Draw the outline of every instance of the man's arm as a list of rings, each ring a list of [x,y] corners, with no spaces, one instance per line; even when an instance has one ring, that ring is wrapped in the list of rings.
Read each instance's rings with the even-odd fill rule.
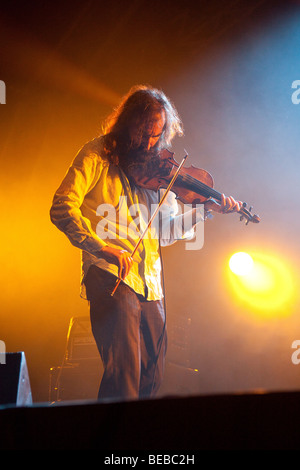
[[[72,245],[90,253],[94,255],[106,245],[93,231],[89,220],[83,216],[80,208],[85,196],[95,183],[100,171],[96,154],[86,155],[82,149],[76,157],[67,172],[61,184],[55,193],[50,211],[50,218],[53,224],[67,236]]]
[[[96,183],[101,176],[102,166],[98,156],[94,154],[85,154],[82,149],[74,160],[61,184],[55,193],[50,211],[50,218],[53,224],[67,236],[72,245],[93,255],[98,258],[104,258],[105,260],[118,266],[119,270],[118,276],[125,279],[132,265],[132,259],[130,255],[127,251],[108,246],[104,241],[95,234],[91,227],[90,221],[83,216],[80,208],[85,196]]]
[[[197,208],[184,207],[183,213],[178,213],[179,209],[179,205],[177,203],[175,193],[170,192],[167,198],[167,203],[162,206],[161,211],[161,237],[160,237],[162,246],[166,246],[172,244],[178,240],[191,240],[195,234],[194,229],[197,224],[204,221],[209,218],[212,211],[222,214],[237,212],[242,208],[242,201],[237,201],[232,197],[226,197],[223,193],[220,202],[213,200],[209,200],[203,204],[199,204]]]

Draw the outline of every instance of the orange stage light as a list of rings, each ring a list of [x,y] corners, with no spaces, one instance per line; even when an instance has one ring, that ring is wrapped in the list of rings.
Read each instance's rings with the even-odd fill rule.
[[[239,252],[230,257],[228,265],[228,275],[231,285],[236,296],[242,304],[247,306],[263,315],[270,315],[275,314],[286,315],[290,311],[289,307],[294,303],[296,295],[295,282],[292,272],[284,261],[273,255],[262,253],[249,253]]]

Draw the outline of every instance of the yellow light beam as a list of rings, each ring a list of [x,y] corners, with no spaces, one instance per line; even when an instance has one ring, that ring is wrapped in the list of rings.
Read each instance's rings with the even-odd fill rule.
[[[275,312],[283,315],[287,314],[296,297],[295,280],[291,271],[283,260],[279,259],[276,255],[272,255],[263,253],[253,253],[249,254],[240,252],[235,254],[230,258],[228,274],[233,291],[240,303],[268,315]]]

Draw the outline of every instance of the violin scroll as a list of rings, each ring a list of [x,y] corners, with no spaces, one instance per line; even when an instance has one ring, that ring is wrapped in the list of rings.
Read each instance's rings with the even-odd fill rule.
[[[239,212],[239,213],[243,215],[240,216],[240,221],[244,221],[242,220],[246,219],[245,225],[248,225],[249,222],[258,223],[260,222],[260,217],[256,214],[252,214],[251,212],[253,208],[251,205],[248,210],[247,208],[246,210],[247,205],[248,204],[244,202],[242,207]]]

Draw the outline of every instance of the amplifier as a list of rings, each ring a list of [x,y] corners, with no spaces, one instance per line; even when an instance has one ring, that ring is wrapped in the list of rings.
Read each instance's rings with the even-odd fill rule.
[[[49,399],[50,402],[72,400],[95,399],[97,398],[100,381],[103,374],[103,367],[99,352],[91,330],[90,318],[86,316],[72,317],[69,323],[65,353],[61,365],[50,368]]]
[[[99,353],[91,330],[90,317],[74,317],[70,319],[69,328],[67,338],[67,342],[65,360],[68,361],[78,361],[82,359],[94,359],[99,358]]]
[[[50,372],[49,397],[49,402],[54,402],[78,400],[96,400],[103,372],[102,362],[98,359],[92,360],[82,360],[78,362],[67,363],[57,367],[51,367]]]

